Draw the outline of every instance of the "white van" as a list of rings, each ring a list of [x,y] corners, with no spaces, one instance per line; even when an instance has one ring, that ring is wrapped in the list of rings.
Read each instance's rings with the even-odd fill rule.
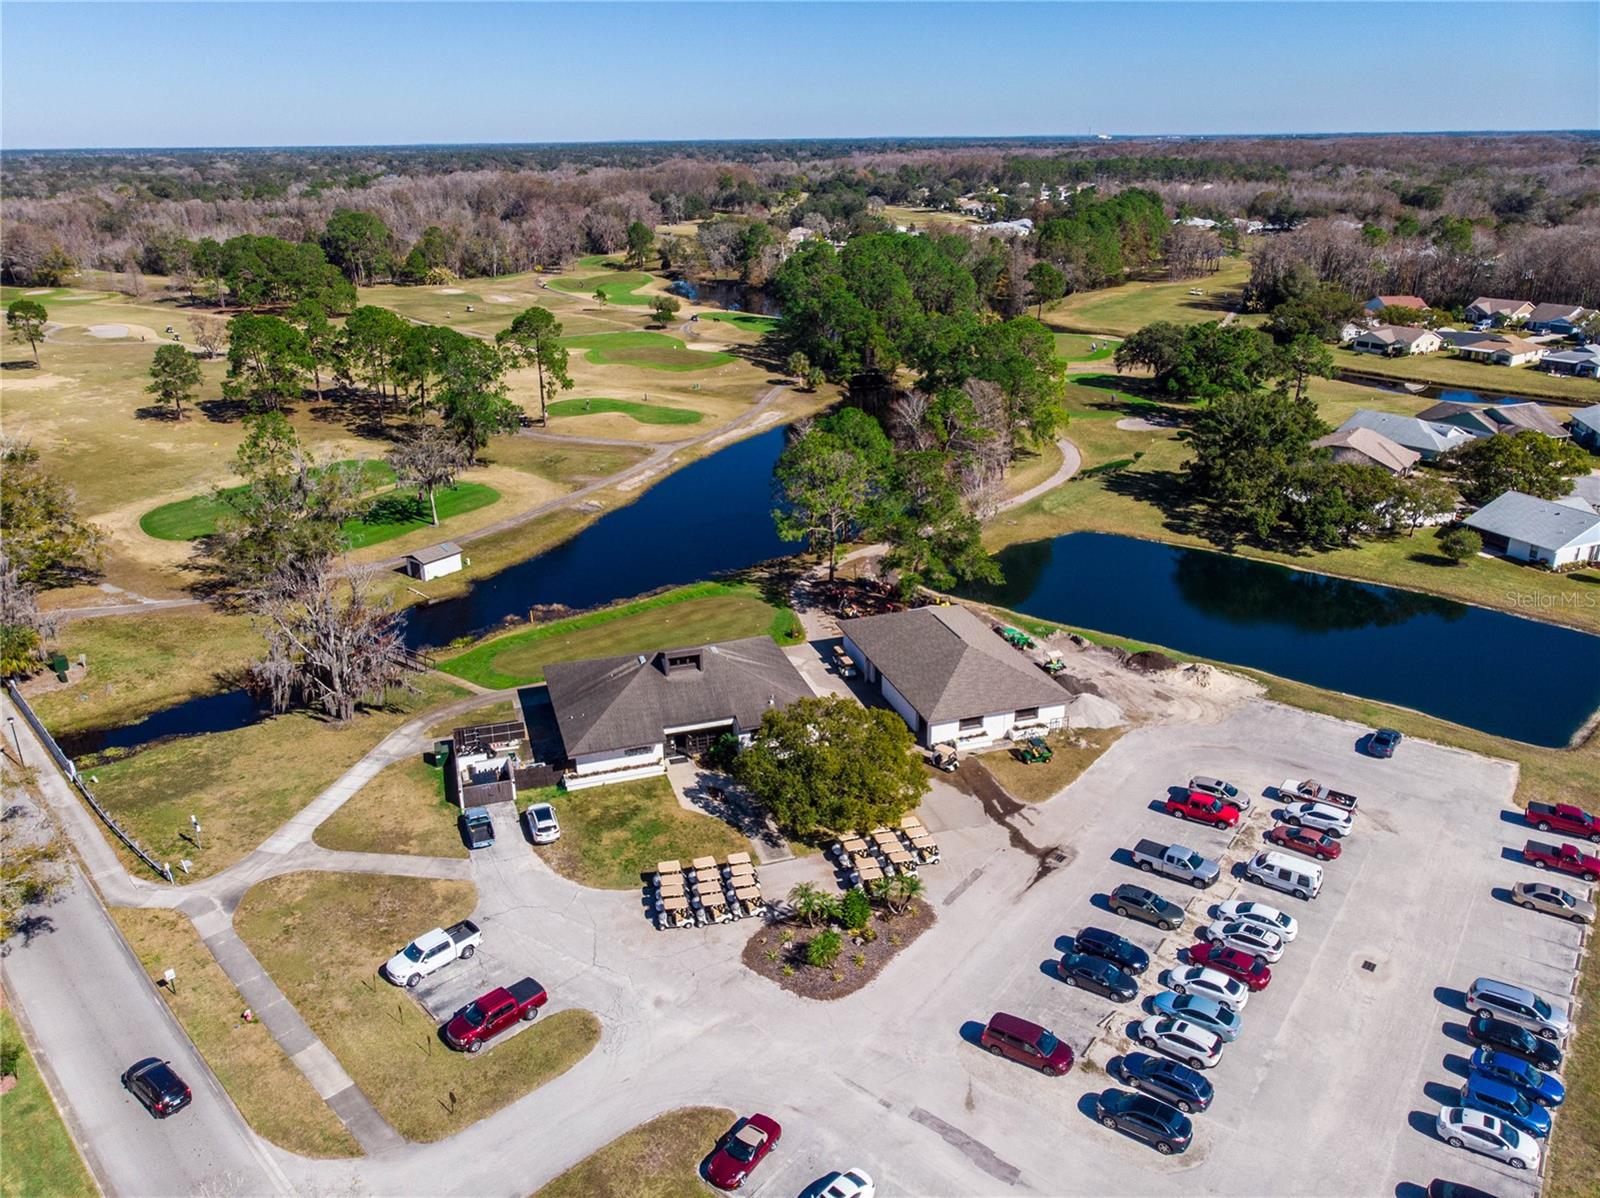
[[[1315,898],[1320,891],[1323,880],[1323,867],[1318,864],[1302,861],[1281,852],[1267,851],[1256,854],[1245,866],[1245,876],[1250,880],[1306,900]]]

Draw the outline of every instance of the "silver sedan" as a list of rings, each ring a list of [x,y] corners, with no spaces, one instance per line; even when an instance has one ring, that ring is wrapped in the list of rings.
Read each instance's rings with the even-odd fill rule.
[[[1513,902],[1524,908],[1538,910],[1577,922],[1587,924],[1594,922],[1596,908],[1593,902],[1576,896],[1561,888],[1547,883],[1526,882],[1517,884],[1513,891]]]

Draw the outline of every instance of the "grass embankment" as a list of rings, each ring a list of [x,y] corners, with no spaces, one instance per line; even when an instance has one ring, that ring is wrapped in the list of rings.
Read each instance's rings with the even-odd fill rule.
[[[550,282],[550,287],[571,294],[583,297],[594,297],[597,291],[605,296],[608,303],[632,306],[648,306],[654,297],[636,294],[637,289],[650,283],[654,277],[647,273],[610,271],[606,273],[587,276],[554,278]]]
[[[457,828],[458,809],[446,799],[443,768],[428,765],[421,756],[387,766],[313,832],[315,843],[330,850],[463,858],[468,855]],[[470,722],[495,722],[475,715]]]
[[[159,744],[122,760],[92,767],[96,797],[159,860],[191,859],[194,877],[207,876],[229,866],[254,849],[396,728],[433,706],[467,693],[429,674],[418,679],[419,693],[397,695],[392,708],[362,713],[346,727],[303,713],[286,714],[237,730],[190,737]],[[203,827],[198,847],[188,820],[196,815]]]
[[[1035,448],[1018,447],[1007,470],[1004,481],[1004,492],[1008,495],[1020,494],[1050,478],[1062,464],[1062,451],[1056,443],[1051,442]]]
[[[771,316],[742,312],[720,311],[711,311],[699,313],[699,319],[727,323],[746,331],[761,334],[769,332],[776,327],[778,318]]]
[[[235,915],[235,927],[269,974],[390,1124],[409,1140],[435,1141],[463,1129],[570,1069],[592,1049],[601,1035],[598,1019],[579,1009],[558,1010],[515,1032],[504,1033],[477,1055],[452,1051],[440,1040],[435,1022],[416,1001],[378,976],[379,965],[420,931],[469,916],[477,898],[470,883],[381,876],[301,873],[282,876],[257,885],[245,895]]]
[[[87,1170],[10,1012],[0,1007],[0,1042],[20,1048],[15,1065],[16,1085],[0,1098],[0,1126],[3,1130],[4,1151],[0,1153],[0,1193],[7,1198],[97,1198],[99,1191]]]
[[[557,787],[522,794],[529,802],[550,801],[556,805],[563,832],[558,842],[538,849],[553,870],[582,885],[602,889],[624,890],[637,888],[660,860],[677,859],[686,862],[700,856],[724,857],[730,852],[754,852],[749,840],[718,819],[683,808],[664,777],[598,786],[572,795]]]
[[[647,330],[582,334],[565,338],[564,345],[583,353],[590,364],[624,366],[678,372],[705,370],[736,361],[734,355],[720,351],[690,350],[682,339]]]
[[[331,1158],[360,1156],[361,1148],[260,1021],[245,1024],[240,1016],[247,1004],[201,940],[191,920],[175,910],[110,908],[113,918],[154,984],[168,968],[177,971],[176,989],[156,988],[252,1128],[277,1146],[304,1156]]]
[[[804,635],[791,609],[770,604],[752,584],[707,582],[678,588],[655,596],[524,629],[485,641],[457,656],[442,660],[437,668],[490,689],[502,689],[541,681],[546,663],[645,652],[691,644],[702,644],[766,634],[781,643],[794,643]]]
[[[665,1113],[623,1134],[540,1188],[532,1198],[699,1198],[707,1191],[699,1176],[699,1164],[737,1118],[731,1110],[714,1107],[687,1107]]]
[[[1030,804],[1049,799],[1069,786],[1119,739],[1125,730],[1120,728],[1082,730],[1069,735],[1065,730],[1052,731],[1044,737],[1053,751],[1051,761],[1026,765],[1015,750],[985,752],[973,760],[987,770],[999,785],[1015,798]],[[1073,743],[1074,737],[1082,743]]]
[[[1444,350],[1431,354],[1389,358],[1336,347],[1331,350],[1337,368],[1394,378],[1395,382],[1430,383],[1444,388],[1472,391],[1488,397],[1502,394],[1541,397],[1582,405],[1600,403],[1600,381],[1557,375],[1529,366],[1510,367],[1461,359]]]
[[[699,423],[703,418],[703,413],[691,409],[609,398],[594,397],[564,399],[549,404],[547,410],[551,417],[565,417],[606,413],[619,413],[645,424],[677,425]]]
[[[1157,319],[1189,324],[1221,319],[1241,306],[1243,288],[1251,272],[1247,257],[1223,258],[1217,272],[1187,280],[1136,281],[1109,288],[1079,292],[1045,308],[1045,324],[1062,331],[1127,335]],[[1256,316],[1243,318],[1253,323],[1263,318]],[[1189,294],[1197,288],[1202,294]]]

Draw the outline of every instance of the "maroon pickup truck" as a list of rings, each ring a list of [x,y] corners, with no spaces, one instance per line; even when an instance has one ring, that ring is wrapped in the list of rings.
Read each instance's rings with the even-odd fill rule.
[[[453,1048],[473,1053],[480,1051],[485,1043],[517,1022],[533,1020],[548,998],[545,989],[532,978],[524,978],[506,987],[498,987],[481,996],[457,1013],[446,1025],[443,1032],[446,1042]]]
[[[1585,854],[1572,844],[1555,845],[1529,840],[1523,851],[1524,859],[1536,868],[1551,869],[1576,876],[1590,883],[1600,878],[1600,857]]]
[[[1541,832],[1553,831],[1575,835],[1600,845],[1600,818],[1574,805],[1568,804],[1548,804],[1530,803],[1525,814],[1526,822]]]

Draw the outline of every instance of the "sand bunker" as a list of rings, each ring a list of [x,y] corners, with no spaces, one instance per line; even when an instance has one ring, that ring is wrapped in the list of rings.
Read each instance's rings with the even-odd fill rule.
[[[437,288],[435,294],[444,295],[457,295],[465,293],[464,289],[451,287]]]
[[[498,294],[491,294],[486,297],[488,302],[498,304],[508,304],[520,302],[518,298],[513,296]]]
[[[1138,432],[1146,432],[1165,431],[1175,426],[1175,422],[1155,422],[1142,417],[1126,417],[1116,421],[1115,427],[1123,431]]]
[[[52,288],[38,288],[25,292],[25,295],[30,296],[49,295],[54,289]]]
[[[90,336],[103,339],[120,339],[129,336],[129,327],[122,324],[102,324],[88,327],[87,332]]]

